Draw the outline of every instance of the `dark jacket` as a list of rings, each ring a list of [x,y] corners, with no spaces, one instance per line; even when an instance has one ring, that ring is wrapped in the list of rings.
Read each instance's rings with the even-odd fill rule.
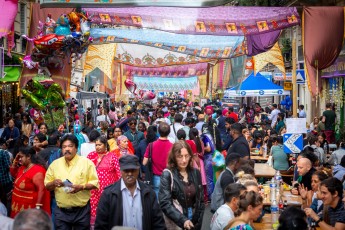
[[[249,145],[247,141],[243,135],[240,135],[237,139],[233,140],[233,141],[230,146],[227,153],[230,154],[236,152],[234,153],[239,153],[242,157],[246,157],[247,155],[250,159],[250,150]]]
[[[98,204],[95,225],[95,230],[109,230],[116,226],[123,226],[123,206],[121,186],[121,179],[119,181],[105,188],[101,196],[100,200]],[[140,191],[142,203],[142,222],[143,230],[159,229],[165,230],[166,228],[162,212],[158,204],[155,192],[149,186],[145,184],[140,181],[138,181],[140,187]]]
[[[159,193],[159,203],[163,213],[181,228],[183,229],[184,223],[187,219],[187,213],[186,200],[184,192],[184,186],[182,180],[179,176],[179,173],[177,169],[172,169],[173,179],[173,188],[171,193],[171,174],[167,171],[163,171],[161,177]],[[192,171],[188,172],[188,177],[191,182],[195,185],[196,189],[196,201],[194,205],[193,216],[192,221],[195,230],[201,229],[202,225],[202,221],[205,207],[204,200],[204,195],[200,172],[196,169],[192,169]],[[183,208],[183,214],[178,211],[174,206],[172,202],[173,199],[177,199]]]
[[[51,154],[52,154],[60,149],[60,148],[55,145],[48,145],[47,148],[41,150],[38,154],[42,159],[44,159],[45,162],[48,162],[49,159]]]

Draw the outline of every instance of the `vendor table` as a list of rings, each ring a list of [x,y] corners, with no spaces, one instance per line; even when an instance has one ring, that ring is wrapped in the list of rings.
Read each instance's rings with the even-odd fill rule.
[[[255,156],[250,156],[250,159],[256,161],[263,161],[267,162],[268,158],[268,156],[266,157],[260,156],[262,155],[253,155]]]
[[[283,191],[282,200],[285,201],[286,199],[288,207],[289,206],[302,206],[302,200],[301,196],[297,195],[292,195],[290,191]],[[271,204],[270,199],[264,199],[264,206],[270,206]]]

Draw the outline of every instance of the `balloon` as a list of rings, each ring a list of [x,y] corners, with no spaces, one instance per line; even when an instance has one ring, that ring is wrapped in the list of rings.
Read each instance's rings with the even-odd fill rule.
[[[81,29],[83,36],[89,36],[90,34],[90,24],[87,20],[83,19],[81,19],[81,23],[80,26],[81,24]]]
[[[27,101],[30,105],[34,107],[43,110],[41,109],[45,109],[45,105],[44,105],[43,101],[34,95],[29,91],[25,89],[22,89],[21,91],[23,96]]]
[[[81,19],[87,20],[87,17],[82,13],[74,11],[71,12],[67,15],[69,19],[70,23],[71,24],[75,27],[75,31],[77,32],[81,32],[81,22],[80,24]]]
[[[30,112],[30,116],[34,121],[37,126],[38,125],[43,122],[44,122],[44,120],[42,116],[41,112],[33,108],[31,110],[30,108],[29,114]]]
[[[50,104],[55,107],[59,108],[63,108],[65,105],[65,103],[60,93],[56,91],[52,91],[47,94],[47,98],[50,99]]]
[[[292,105],[292,101],[290,99],[287,103],[288,106],[290,107]]]
[[[62,14],[59,18],[57,22],[57,27],[55,29],[55,34],[60,35],[70,35],[71,33],[69,22],[67,15],[63,14]]]
[[[46,22],[44,24],[45,32],[44,30],[45,34],[53,34],[54,32],[54,27],[56,26],[56,22],[51,18],[51,14],[48,14],[46,20]]]
[[[136,83],[135,83],[131,80],[130,79],[126,79],[124,83],[126,87],[129,91],[130,92],[136,95],[135,90],[136,92],[137,87]]]
[[[151,100],[155,98],[156,97],[155,93],[154,93],[150,91],[147,91],[143,94],[142,99],[145,100]]]
[[[286,101],[284,100],[282,100],[280,104],[284,106],[285,104],[286,106]]]

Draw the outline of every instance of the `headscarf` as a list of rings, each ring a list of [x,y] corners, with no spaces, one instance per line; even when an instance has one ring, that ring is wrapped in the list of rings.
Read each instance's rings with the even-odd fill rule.
[[[222,114],[223,116],[227,115],[225,114],[229,112],[228,109],[223,109]]]
[[[205,113],[210,116],[213,114],[213,107],[211,106],[206,106],[205,109]]]
[[[122,141],[127,139],[128,141],[128,138],[126,136],[122,135],[118,137],[117,140],[117,144],[119,149],[122,156],[128,154],[128,145],[127,148],[123,148],[120,143]]]

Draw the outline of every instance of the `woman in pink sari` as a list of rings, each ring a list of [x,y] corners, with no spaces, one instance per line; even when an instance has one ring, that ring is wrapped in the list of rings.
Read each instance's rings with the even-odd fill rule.
[[[204,156],[204,146],[199,136],[199,131],[195,128],[191,128],[189,132],[189,140],[185,140],[190,146],[192,150],[193,154],[193,167],[199,170],[201,175],[202,183],[202,184],[204,188],[204,198],[206,202],[207,200],[207,192],[206,185],[207,185],[205,168],[204,167],[203,154]]]
[[[91,226],[93,226],[95,222],[97,206],[102,193],[104,188],[109,185],[115,183],[121,177],[118,157],[112,152],[108,152],[108,146],[106,137],[102,136],[96,139],[95,144],[96,151],[89,153],[87,157],[89,159],[95,164],[100,186],[98,190],[91,190],[91,197],[90,201],[91,205]]]

